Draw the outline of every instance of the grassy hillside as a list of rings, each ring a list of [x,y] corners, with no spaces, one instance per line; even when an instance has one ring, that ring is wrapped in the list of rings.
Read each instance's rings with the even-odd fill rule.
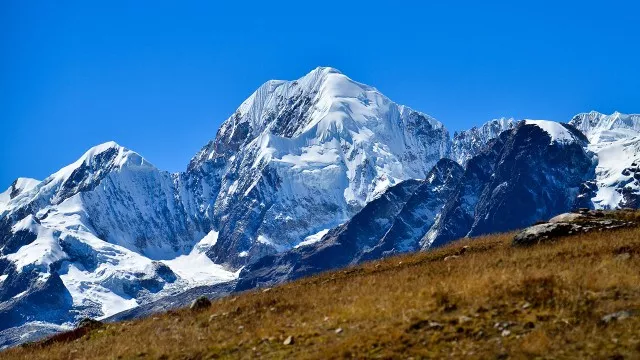
[[[215,301],[209,309],[198,312],[185,309],[137,321],[109,324],[92,330],[75,340],[79,333],[67,335],[58,341],[20,347],[0,353],[2,359],[38,359],[103,358],[114,359],[147,358],[153,359],[264,358],[290,359],[369,358],[427,358],[438,357],[495,358],[640,358],[640,228],[598,232],[564,238],[556,243],[525,248],[513,248],[509,245],[514,234],[503,234],[462,241],[436,251],[396,257],[302,280],[269,289],[262,289]],[[462,252],[463,245],[470,247],[459,257],[445,258]]]

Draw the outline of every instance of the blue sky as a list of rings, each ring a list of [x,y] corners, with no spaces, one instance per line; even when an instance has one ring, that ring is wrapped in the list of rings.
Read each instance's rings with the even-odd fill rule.
[[[594,109],[603,112],[640,112],[640,28],[637,21],[640,8],[634,1],[583,1],[433,2],[329,2],[238,2],[234,5],[219,5],[214,2],[110,1],[30,1],[8,0],[0,3],[0,138],[0,187],[5,188],[19,175],[41,179],[74,160],[90,147],[111,139],[138,152],[163,170],[182,171],[196,151],[215,135],[217,128],[254,89],[268,79],[297,79],[318,65],[336,67],[353,79],[376,87],[395,101],[435,116],[452,131],[470,127],[499,116],[538,118],[568,121],[573,114]]]

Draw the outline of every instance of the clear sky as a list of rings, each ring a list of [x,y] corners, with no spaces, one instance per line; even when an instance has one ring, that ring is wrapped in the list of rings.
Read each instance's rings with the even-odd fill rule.
[[[353,79],[374,86],[395,101],[434,116],[454,132],[500,116],[539,118],[568,121],[574,113],[592,110],[604,112],[640,112],[640,5],[635,1],[510,1],[498,2],[426,1],[422,2],[328,1],[236,1],[234,5],[220,5],[215,1],[38,1],[0,0],[0,188],[6,188],[18,175],[41,179],[74,160],[93,145],[111,140],[136,151],[163,170],[184,171],[189,159],[213,136],[219,126],[251,92],[268,79],[297,79],[319,65],[336,67]]]

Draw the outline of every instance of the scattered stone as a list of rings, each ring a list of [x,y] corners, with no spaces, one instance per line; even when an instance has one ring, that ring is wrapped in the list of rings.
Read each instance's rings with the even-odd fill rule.
[[[212,314],[209,318],[209,322],[211,322],[215,320],[219,315],[217,314]]]
[[[631,254],[627,252],[626,253],[622,253],[615,256],[615,259],[618,261],[625,261],[630,259],[631,258]]]
[[[200,311],[209,308],[212,304],[210,300],[206,297],[204,296],[200,296],[193,301],[190,306],[190,309],[196,311]]]
[[[336,330],[335,328],[335,333],[338,334],[342,333],[343,331],[343,329],[341,328],[337,328]]]
[[[467,252],[470,248],[470,246],[466,245],[464,246],[460,249],[458,251],[457,255],[462,255]]]
[[[501,335],[502,337],[506,337],[510,335],[511,335],[511,331],[510,330],[506,330],[506,329],[502,331]]]
[[[613,322],[622,320],[626,319],[635,315],[635,312],[630,310],[622,310],[624,311],[620,311],[606,315],[601,318],[601,323],[604,324],[608,324]]]
[[[294,344],[294,340],[293,336],[289,336],[284,340],[283,344],[286,345],[292,345]]]
[[[433,330],[441,330],[445,327],[443,325],[437,322],[429,322],[428,327]]]
[[[455,255],[449,255],[451,256],[446,256],[444,259],[444,261],[454,260],[460,257],[461,256]]]
[[[465,315],[458,317],[458,322],[461,324],[467,323],[472,321],[472,318],[467,316],[463,316]]]
[[[532,306],[529,302],[525,302],[522,306],[522,309],[527,309],[531,307]]]
[[[261,291],[264,293],[266,293],[271,291],[271,288],[266,288]]]

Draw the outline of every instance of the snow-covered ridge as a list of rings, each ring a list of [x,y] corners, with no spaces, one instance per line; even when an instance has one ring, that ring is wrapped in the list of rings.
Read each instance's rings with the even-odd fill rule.
[[[487,145],[490,140],[496,137],[505,130],[512,129],[518,122],[512,118],[502,118],[490,120],[479,127],[474,126],[471,129],[454,133],[452,141],[451,153],[450,157],[463,166],[467,161],[474,156]]]
[[[15,198],[19,195],[23,193],[28,192],[37,186],[41,182],[35,179],[29,178],[18,178],[12,183],[8,189],[0,194],[0,214],[4,211],[6,206],[11,200]]]
[[[545,120],[525,120],[525,125],[534,125],[540,128],[546,132],[551,137],[551,141],[556,143],[565,144],[572,143],[581,140],[561,123]]]
[[[587,113],[581,113],[574,116],[569,123],[585,134],[589,140],[591,144],[598,144],[607,143],[623,139],[635,137],[640,135],[640,114],[623,114],[617,111],[609,115],[603,114],[596,111],[592,111]]]

